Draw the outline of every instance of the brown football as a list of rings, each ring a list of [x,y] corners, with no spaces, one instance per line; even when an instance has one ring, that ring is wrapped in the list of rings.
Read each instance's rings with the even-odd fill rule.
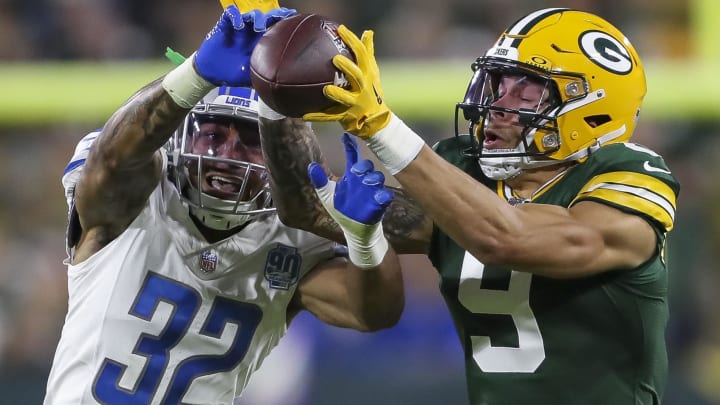
[[[344,76],[332,63],[332,58],[340,53],[354,60],[353,54],[337,34],[338,23],[318,14],[299,14],[276,23],[270,28],[259,41],[252,54],[250,64],[251,70],[250,74],[252,85],[266,104],[279,113],[291,117],[302,117],[305,113],[322,111],[337,104],[323,95],[323,86],[333,84],[345,87],[350,86]]]

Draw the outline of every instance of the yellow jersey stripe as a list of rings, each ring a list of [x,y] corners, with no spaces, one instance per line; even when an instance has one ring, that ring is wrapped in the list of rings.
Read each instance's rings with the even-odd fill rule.
[[[676,209],[676,197],[674,192],[662,181],[653,177],[639,173],[629,172],[615,172],[599,175],[592,179],[581,191],[570,205],[574,204],[577,200],[585,198],[596,198],[617,204],[646,214],[657,220],[665,227],[666,231],[670,231],[673,227],[674,218]]]
[[[641,173],[633,172],[609,172],[593,177],[583,188],[578,195],[581,195],[598,184],[603,183],[622,184],[620,185],[632,186],[644,189],[654,193],[660,196],[669,202],[675,210],[676,204],[676,196],[672,189],[664,182],[658,178]]]
[[[655,177],[643,173],[629,172],[612,172],[598,175],[594,177],[585,185],[576,198],[593,188],[597,188],[597,185],[603,183],[616,184],[640,188],[646,190],[659,196],[672,205],[672,209],[674,212],[677,205],[675,192],[663,181]]]

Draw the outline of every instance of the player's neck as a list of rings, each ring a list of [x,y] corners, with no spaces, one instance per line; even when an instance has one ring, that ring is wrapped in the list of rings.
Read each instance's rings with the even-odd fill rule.
[[[525,199],[532,199],[533,196],[539,189],[574,165],[574,162],[565,164],[542,167],[534,169],[524,170],[516,177],[505,181],[507,185],[511,187],[514,193],[519,197]]]

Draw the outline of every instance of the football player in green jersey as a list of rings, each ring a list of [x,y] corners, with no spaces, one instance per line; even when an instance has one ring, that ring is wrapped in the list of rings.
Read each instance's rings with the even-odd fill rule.
[[[636,50],[619,30],[599,16],[574,10],[555,8],[539,10],[523,17],[507,29],[493,46],[472,64],[473,72],[465,97],[456,107],[457,136],[440,142],[432,150],[389,109],[381,89],[371,30],[358,37],[341,25],[339,35],[351,47],[357,62],[338,55],[333,61],[351,83],[350,89],[327,85],[325,95],[347,107],[304,115],[305,121],[339,121],[346,131],[362,139],[403,186],[384,216],[384,229],[398,252],[427,253],[440,274],[440,286],[465,352],[468,393],[472,404],[660,404],[668,368],[664,333],[668,318],[667,265],[664,256],[666,235],[673,227],[679,185],[659,154],[630,141],[646,89],[645,74]],[[290,224],[339,240],[342,236],[319,204],[302,172],[310,161],[323,161],[309,125],[292,121],[261,105],[261,132],[281,219],[304,217],[304,221]]]

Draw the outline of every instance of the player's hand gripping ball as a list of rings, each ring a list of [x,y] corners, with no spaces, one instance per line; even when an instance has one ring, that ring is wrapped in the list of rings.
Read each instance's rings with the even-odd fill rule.
[[[341,107],[334,101],[327,98],[322,91],[325,86],[331,84],[347,89],[349,85],[344,75],[333,64],[332,60],[335,55],[342,54],[353,60],[354,56],[347,46],[337,34],[338,23],[317,14],[299,14],[276,23],[260,40],[252,53],[250,64],[252,85],[266,104],[274,110],[286,116],[300,118],[306,113],[323,111],[335,106]]]

